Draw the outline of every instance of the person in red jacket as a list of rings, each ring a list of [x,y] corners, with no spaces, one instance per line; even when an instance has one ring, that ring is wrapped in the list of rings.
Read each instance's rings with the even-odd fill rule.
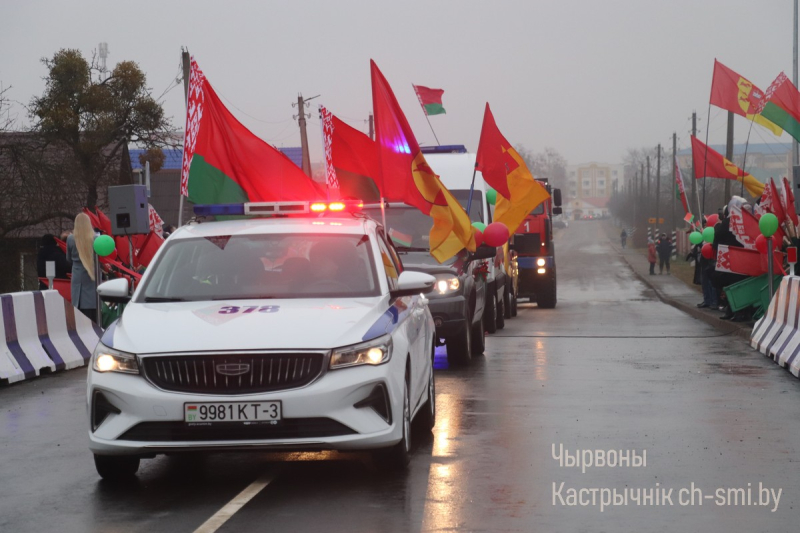
[[[648,238],[648,261],[650,264],[650,270],[649,275],[655,275],[655,271],[654,271],[657,259],[656,251],[656,247],[654,242],[652,238]]]

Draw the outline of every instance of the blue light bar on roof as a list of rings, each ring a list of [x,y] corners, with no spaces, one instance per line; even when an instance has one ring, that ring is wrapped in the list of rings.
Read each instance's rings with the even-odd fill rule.
[[[439,146],[425,146],[421,147],[421,152],[424,154],[432,154],[455,153],[468,153],[466,147],[463,145],[443,145]]]
[[[245,215],[245,209],[244,204],[210,204],[208,205],[194,205],[194,212],[196,216],[220,216]]]

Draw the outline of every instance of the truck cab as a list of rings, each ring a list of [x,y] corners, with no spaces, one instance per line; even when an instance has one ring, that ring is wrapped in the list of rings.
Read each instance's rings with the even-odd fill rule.
[[[530,302],[536,302],[540,308],[554,308],[557,303],[557,283],[555,253],[555,245],[553,241],[553,215],[561,214],[561,189],[552,189],[546,180],[538,180],[545,185],[551,197],[531,211],[515,231],[511,247],[516,254],[519,275],[518,296],[522,298],[528,298]]]

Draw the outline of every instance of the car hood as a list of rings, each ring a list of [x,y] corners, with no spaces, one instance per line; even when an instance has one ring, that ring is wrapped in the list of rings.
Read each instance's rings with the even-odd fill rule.
[[[458,276],[463,272],[465,265],[463,259],[459,260],[459,256],[455,256],[440,264],[427,252],[410,252],[402,254],[403,269],[427,273],[432,275],[439,274],[446,274]]]
[[[200,351],[258,350],[267,349],[326,349],[358,343],[364,340],[365,335],[376,336],[374,327],[388,307],[388,296],[370,298],[338,299],[335,303],[328,299],[293,299],[147,303],[132,303],[127,306],[120,320],[111,325],[102,338],[103,343],[118,350],[139,354]]]

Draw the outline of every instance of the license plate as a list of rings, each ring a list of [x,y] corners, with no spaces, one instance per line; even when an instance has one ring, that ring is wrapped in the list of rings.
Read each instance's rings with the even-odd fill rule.
[[[211,402],[189,403],[184,404],[184,421],[189,424],[199,424],[208,425],[212,423],[223,423],[228,422],[250,424],[276,424],[282,419],[281,401],[268,401],[266,402]]]

